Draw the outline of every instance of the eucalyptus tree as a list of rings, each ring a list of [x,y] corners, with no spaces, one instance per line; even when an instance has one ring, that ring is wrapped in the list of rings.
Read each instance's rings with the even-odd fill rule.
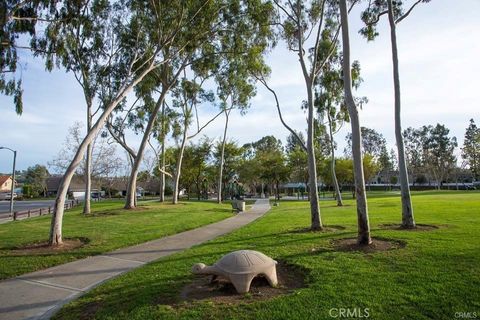
[[[246,108],[248,108],[249,104],[248,100],[255,94],[255,88],[253,84],[248,82],[248,75],[243,72],[237,72],[237,70],[233,65],[233,68],[229,68],[226,75],[223,71],[217,77],[217,81],[219,84],[219,92],[218,94],[221,101],[220,107],[225,115],[225,122],[222,141],[221,139],[221,149],[218,173],[217,192],[218,190],[217,199],[217,203],[222,203],[222,188],[225,147],[227,140],[227,134],[230,114],[233,109],[237,108],[244,112]]]
[[[96,57],[99,74],[115,74],[116,81],[112,83],[112,88],[102,94],[103,105],[91,129],[82,141],[70,164],[66,170],[58,189],[51,224],[49,241],[51,245],[58,245],[62,243],[62,226],[65,200],[70,182],[89,145],[97,135],[112,112],[125,98],[128,93],[148,74],[171,60],[186,49],[186,44],[177,47],[171,51],[165,52],[164,48],[169,44],[177,39],[182,31],[191,29],[197,22],[198,12],[201,4],[187,8],[175,2],[160,2],[119,1],[111,5],[106,1],[102,1],[109,9],[104,23],[110,25],[111,33],[98,38],[95,30],[92,31],[92,40],[97,39],[107,44],[108,48],[104,53]],[[45,42],[48,54],[46,58],[49,63],[61,63],[56,58],[55,52],[65,44],[57,41],[54,36],[59,33],[61,28],[67,28],[69,22],[61,17],[72,15],[72,8],[68,3],[57,9],[61,14],[59,18],[60,23],[49,25],[45,31],[46,39],[39,39],[40,43]],[[152,14],[147,9],[149,5],[162,10],[161,16]],[[95,6],[97,2],[86,2],[85,6]],[[79,32],[88,32],[83,27]]]
[[[400,81],[396,29],[396,25],[407,17],[418,4],[428,2],[431,0],[416,0],[405,13],[403,10],[401,1],[389,0],[377,0],[372,2],[370,1],[368,7],[362,14],[362,19],[367,25],[359,31],[369,40],[373,40],[378,34],[376,27],[379,20],[382,15],[388,14],[388,18],[390,29],[391,48],[392,54],[395,105],[394,109],[395,119],[395,133],[398,157],[399,178],[401,189],[402,215],[402,227],[407,228],[415,228],[415,222],[408,178],[408,171],[406,163],[404,142],[403,140],[401,122],[401,104]]]
[[[260,176],[262,169],[256,158],[254,156],[254,152],[252,147],[250,143],[248,143],[243,145],[241,149],[242,153],[240,157],[237,170],[238,178],[242,185],[247,186],[247,192],[255,194],[258,186],[261,182]]]
[[[250,53],[260,55],[263,51],[258,45],[269,33],[270,27],[268,22],[269,16],[268,11],[271,6],[259,0],[252,1],[236,0],[218,0],[201,3],[190,1],[186,9],[195,8],[193,12],[197,20],[194,28],[182,28],[176,36],[176,42],[182,44],[183,54],[179,61],[168,64],[172,69],[173,79],[177,80],[183,74],[182,80],[193,73],[192,78],[205,79],[215,70],[222,65],[220,61],[241,60]],[[139,165],[150,133],[161,105],[162,94],[168,92],[175,83],[170,81],[171,85],[162,87],[162,93],[150,115],[141,144],[138,151],[130,177],[130,181],[135,180]],[[126,208],[134,207],[134,190],[129,186],[127,193],[127,199]],[[154,10],[151,14],[159,16],[164,11]],[[228,46],[230,39],[235,39],[234,47]],[[174,193],[174,203],[178,201],[178,194]],[[174,173],[179,177],[180,171]],[[177,165],[181,164],[180,160]]]
[[[465,163],[469,168],[473,176],[474,180],[479,181],[480,179],[480,130],[475,123],[474,119],[470,119],[470,123],[465,132],[463,146],[461,155]]]
[[[190,143],[190,145],[185,148],[183,161],[182,162],[182,170],[180,180],[180,186],[186,189],[189,197],[191,193],[196,192],[198,200],[201,200],[203,180],[207,177],[208,162],[212,154],[212,141],[208,137],[204,137],[197,143]]]
[[[263,53],[272,45],[273,32],[270,26],[273,21],[273,9],[269,2],[254,1],[246,7],[244,13],[237,9],[233,9],[227,17],[231,24],[230,28],[237,31],[222,39],[221,49],[224,53],[219,60],[219,64],[214,77],[217,88],[217,95],[220,101],[220,109],[224,111],[225,121],[223,136],[221,142],[222,146],[218,171],[217,202],[221,203],[224,156],[229,121],[231,112],[236,109],[243,115],[250,106],[249,101],[256,94],[255,79],[255,74],[263,72],[266,68]]]
[[[387,153],[387,145],[386,140],[383,135],[374,129],[362,126],[361,128],[362,150],[362,154],[368,154],[372,156],[377,160],[384,154]],[[352,144],[352,134],[348,133],[345,138],[347,146],[344,150],[345,156],[351,156]]]
[[[326,124],[328,131],[330,146],[330,169],[331,181],[335,191],[335,197],[337,202],[337,206],[343,206],[342,196],[335,170],[335,153],[336,147],[334,138],[334,134],[338,132],[346,121],[348,123],[348,113],[345,108],[343,90],[343,82],[340,68],[337,67],[340,62],[340,56],[336,49],[333,56],[332,54],[331,62],[324,66],[325,69],[320,77],[317,78],[317,85],[315,86],[317,111],[321,120],[326,119]]]
[[[325,125],[327,126],[330,157],[329,161],[332,181],[335,191],[337,206],[343,206],[341,193],[335,169],[335,153],[336,147],[334,138],[334,134],[338,132],[345,123],[349,121],[349,116],[346,108],[344,94],[341,62],[343,57],[336,46],[328,63],[324,64],[322,72],[316,80],[315,87],[315,93],[316,97],[315,102],[320,120],[326,119]],[[352,65],[352,85],[356,90],[363,80],[360,77],[360,64],[356,60]],[[368,102],[365,97],[360,98],[354,97],[358,104],[362,104]]]
[[[350,66],[350,46],[348,20],[347,0],[340,0],[339,4],[340,9],[342,36],[343,58],[342,62],[343,68],[343,73],[345,97],[345,102],[349,113],[352,132],[352,151],[354,171],[355,187],[355,192],[357,209],[358,236],[357,241],[359,245],[370,245],[372,242],[370,234],[370,230],[367,201],[365,187],[365,181],[362,157],[362,146],[360,124],[357,106],[354,99],[352,91],[352,78]]]
[[[424,167],[431,176],[433,176],[436,181],[438,190],[440,189],[444,181],[448,175],[456,166],[456,157],[454,153],[455,150],[458,145],[456,137],[449,137],[450,130],[443,125],[438,124],[435,126],[430,125],[428,126],[423,126],[420,130],[420,138],[422,142],[422,155]]]
[[[32,0],[28,1],[8,0],[3,0],[0,4],[0,94],[13,97],[16,114],[21,115],[23,111],[23,92],[21,72],[17,71],[21,61],[19,54],[21,50],[37,52],[40,50],[28,42],[34,38],[39,24],[44,25],[56,23],[58,4],[62,2],[58,0]]]
[[[222,189],[217,191],[218,193],[222,192],[224,195],[227,191],[228,183],[233,181],[240,177],[240,173],[241,171],[239,167],[242,163],[241,159],[244,154],[244,148],[238,146],[237,142],[230,140],[224,144],[220,141],[218,141],[214,148],[213,155],[215,165],[218,169],[223,152],[223,164],[222,185]],[[255,175],[259,173],[259,168],[257,167],[255,171]]]
[[[125,108],[125,104],[116,109],[117,115],[116,119],[107,122],[107,127],[114,140],[124,148],[128,155],[131,165],[131,169],[129,179],[127,185],[127,191],[125,208],[134,208],[136,205],[137,178],[147,145],[151,146],[156,155],[157,160],[159,157],[158,153],[151,143],[151,137],[157,135],[157,128],[161,123],[159,108],[165,111],[165,99],[169,91],[175,84],[182,70],[172,70],[171,63],[161,66],[150,73],[135,87],[135,92],[136,98],[129,108]],[[137,135],[142,135],[142,140],[138,150],[128,145],[125,136],[125,131],[128,128],[132,129]],[[156,168],[163,175],[173,176],[161,167]],[[185,58],[181,55],[171,59],[185,62]],[[171,49],[164,49],[165,52]]]
[[[321,218],[318,193],[317,168],[315,153],[315,131],[314,127],[315,113],[313,88],[317,77],[321,74],[323,66],[329,61],[337,45],[340,29],[336,1],[331,0],[309,1],[289,1],[274,0],[278,13],[278,19],[277,23],[282,37],[285,41],[289,50],[298,55],[301,70],[305,81],[306,93],[305,105],[307,110],[307,142],[303,146],[308,156],[309,186],[309,193],[311,220],[311,230],[322,230],[323,226]],[[287,125],[282,116],[279,102],[276,93],[267,83],[264,74],[259,76],[259,81],[274,95],[281,122],[296,137],[296,132]]]
[[[179,188],[184,154],[185,149],[189,140],[193,139],[197,135],[220,115],[222,111],[218,113],[204,124],[201,126],[199,121],[198,112],[199,104],[206,103],[213,103],[213,94],[201,87],[203,83],[207,78],[201,79],[199,82],[196,76],[191,80],[185,77],[180,82],[173,92],[173,107],[181,110],[179,113],[179,117],[174,125],[177,129],[177,133],[176,136],[181,136],[180,144],[178,148],[178,152],[174,174],[174,186],[172,202],[174,204],[178,203]],[[195,117],[197,126],[194,134],[190,134],[189,131]]]
[[[297,136],[299,140],[292,134],[291,133],[287,136],[285,148],[285,151],[287,154],[291,152],[296,149],[302,149],[302,145],[305,145],[305,139],[302,132],[296,132]]]
[[[40,49],[39,54],[46,58],[46,67],[50,72],[55,66],[64,68],[67,72],[71,72],[82,89],[86,107],[86,115],[87,133],[91,130],[94,116],[100,111],[102,103],[99,99],[99,105],[94,106],[94,100],[98,93],[96,88],[105,81],[105,74],[103,67],[109,54],[110,46],[104,39],[109,38],[113,31],[113,25],[105,22],[109,17],[111,9],[109,1],[97,0],[96,1],[74,2],[68,4],[68,10],[70,17],[67,23],[60,23],[50,26],[45,38],[34,39],[35,48]],[[83,211],[84,215],[90,213],[92,157],[92,143],[88,143],[86,152],[85,183],[85,198]],[[48,53],[54,50],[56,55]]]
[[[260,177],[272,185],[271,190],[275,190],[275,198],[278,202],[280,199],[280,183],[287,182],[290,171],[289,173],[289,168],[287,165],[284,153],[279,150],[271,153],[266,153],[262,152],[256,156],[259,157],[259,162],[263,168]]]
[[[164,203],[165,199],[166,175],[172,176],[166,172],[166,142],[167,136],[171,129],[172,124],[177,114],[171,110],[165,101],[162,106],[161,110],[155,131],[156,135],[156,139],[160,145],[160,153],[158,157],[159,159],[158,163],[159,167],[160,176],[160,180],[159,201]]]

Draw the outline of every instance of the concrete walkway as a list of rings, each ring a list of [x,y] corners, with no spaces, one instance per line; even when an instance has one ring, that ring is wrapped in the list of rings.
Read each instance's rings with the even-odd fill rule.
[[[220,236],[246,225],[265,214],[270,208],[269,202],[266,198],[256,201],[251,210],[209,225],[131,247],[120,249],[103,255],[95,256],[50,268],[0,282],[0,319],[4,320],[17,319],[48,319],[64,304],[80,296],[94,287],[112,278],[157,259],[176,253]]]

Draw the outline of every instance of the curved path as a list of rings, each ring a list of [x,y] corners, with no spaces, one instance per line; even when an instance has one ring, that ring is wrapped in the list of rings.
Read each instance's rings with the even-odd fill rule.
[[[235,230],[255,220],[265,214],[270,208],[268,199],[261,199],[256,201],[252,208],[248,211],[209,225],[131,247],[121,249],[101,255],[79,260],[47,269],[23,275],[16,278],[0,282],[0,319],[48,319],[63,305],[76,298],[102,283],[112,278],[152,261],[184,250]]]

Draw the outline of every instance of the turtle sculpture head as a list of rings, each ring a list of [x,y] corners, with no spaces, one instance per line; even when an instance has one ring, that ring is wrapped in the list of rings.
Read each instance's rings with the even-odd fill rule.
[[[202,263],[197,263],[193,265],[192,269],[192,273],[197,274],[202,274],[204,270],[206,267],[206,265]]]
[[[234,286],[238,293],[245,293],[249,291],[251,282],[254,277],[258,275],[263,275],[268,281],[271,286],[275,286],[278,284],[276,270],[276,266],[277,262],[269,257],[260,252],[251,250],[240,250],[238,251],[232,252],[224,256],[212,266],[207,266],[202,263],[195,264],[192,268],[192,273],[197,274],[202,274],[220,276],[229,280]]]

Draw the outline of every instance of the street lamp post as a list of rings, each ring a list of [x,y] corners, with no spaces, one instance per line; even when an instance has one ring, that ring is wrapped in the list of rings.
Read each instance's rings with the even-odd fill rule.
[[[0,149],[6,149],[12,151],[14,156],[13,159],[13,160],[12,181],[10,197],[10,213],[13,214],[14,206],[14,193],[15,177],[15,173],[16,155],[17,151],[11,149],[7,147],[0,147]]]

